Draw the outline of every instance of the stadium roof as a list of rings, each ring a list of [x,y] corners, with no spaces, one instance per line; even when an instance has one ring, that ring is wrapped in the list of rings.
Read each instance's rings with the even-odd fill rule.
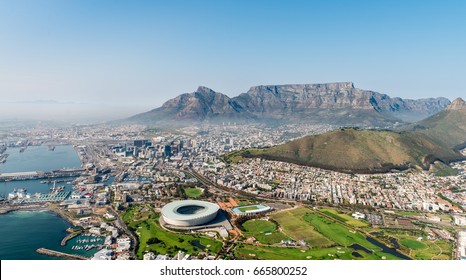
[[[163,207],[162,212],[163,216],[173,220],[184,221],[188,221],[199,218],[211,215],[219,210],[219,205],[215,204],[209,202],[196,200],[185,200],[181,201],[175,201],[168,204]],[[194,211],[188,211],[192,209]]]

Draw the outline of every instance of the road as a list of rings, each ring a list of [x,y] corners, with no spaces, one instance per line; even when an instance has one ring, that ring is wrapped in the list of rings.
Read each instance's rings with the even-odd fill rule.
[[[136,260],[135,251],[138,245],[138,241],[137,239],[131,231],[127,228],[125,223],[122,221],[121,217],[112,207],[108,207],[108,211],[117,218],[116,222],[115,223],[116,226],[130,237],[132,241],[133,246],[131,246],[130,257],[131,258]]]

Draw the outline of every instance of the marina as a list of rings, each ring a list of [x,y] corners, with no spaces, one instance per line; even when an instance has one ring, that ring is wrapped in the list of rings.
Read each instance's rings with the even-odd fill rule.
[[[87,256],[91,256],[98,250],[102,249],[104,245],[104,237],[92,234],[81,234],[74,237],[69,240],[66,246],[67,250],[71,250],[72,253],[75,254]]]
[[[0,259],[4,260],[11,259],[50,259],[50,257],[67,258],[67,255],[75,255],[87,258],[92,257],[96,252],[104,247],[105,238],[102,236],[88,233],[82,234],[78,232],[69,234],[66,231],[70,229],[70,224],[57,215],[50,212],[46,209],[42,210],[38,208],[30,209],[34,211],[16,211],[0,215],[0,223],[10,225],[10,227],[4,227],[0,228],[0,235],[3,239],[0,242]],[[60,254],[37,254],[36,249],[40,247],[47,248]],[[30,227],[34,229],[34,235],[30,235]],[[10,230],[16,230],[14,234],[9,234]]]
[[[99,249],[98,245],[103,243],[96,237],[86,239],[96,239],[95,242],[77,243],[77,236],[72,236],[62,247],[60,242],[68,236],[66,229],[72,226],[69,222],[56,214],[48,211],[46,207],[37,205],[42,203],[62,201],[71,195],[72,187],[71,183],[75,178],[66,175],[76,176],[81,174],[81,164],[75,149],[70,145],[56,146],[53,152],[46,146],[30,146],[21,153],[19,147],[0,149],[9,154],[8,161],[0,165],[0,174],[4,176],[0,184],[0,194],[2,198],[8,199],[9,194],[13,192],[21,196],[16,203],[9,208],[5,208],[0,216],[0,224],[6,225],[0,228],[0,260],[30,260],[70,258],[70,255],[82,255],[84,259],[92,256]],[[39,248],[43,248],[45,250],[35,251]],[[30,170],[42,170],[41,172]]]
[[[34,180],[28,180],[16,181],[0,182],[0,196],[7,198],[9,193],[20,189],[26,189],[32,195],[39,193],[46,194],[51,192],[51,187],[54,185],[46,184],[42,184],[39,179]],[[57,181],[56,185],[63,187],[63,191],[72,191],[72,185],[68,184],[58,183]],[[69,178],[74,180],[76,178]]]

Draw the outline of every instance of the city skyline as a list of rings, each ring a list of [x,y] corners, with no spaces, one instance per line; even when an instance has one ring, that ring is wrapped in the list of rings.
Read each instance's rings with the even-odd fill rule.
[[[451,99],[465,95],[461,88],[462,70],[466,64],[464,26],[465,20],[462,16],[466,5],[458,1],[443,3],[423,1],[375,3],[370,1],[331,1],[319,2],[295,1],[288,3],[257,1],[188,3],[181,1],[166,2],[82,1],[5,1],[0,4],[0,27],[2,43],[0,47],[0,99],[3,111],[13,118],[29,113],[33,119],[47,115],[49,119],[59,119],[71,112],[76,120],[86,115],[95,115],[96,119],[116,119],[159,107],[163,102],[180,94],[194,91],[200,84],[233,97],[245,92],[252,86],[268,84],[301,84],[352,81],[359,88],[373,90],[390,96],[415,99],[442,96]],[[55,100],[54,104],[32,104],[36,100]]]

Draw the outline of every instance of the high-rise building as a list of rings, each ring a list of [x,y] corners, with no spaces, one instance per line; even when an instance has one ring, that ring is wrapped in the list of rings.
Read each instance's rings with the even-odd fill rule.
[[[165,145],[164,149],[164,153],[166,157],[170,157],[172,155],[171,150],[171,146],[169,145]]]
[[[134,139],[133,144],[135,147],[139,147],[139,148],[144,146],[147,141],[148,140],[135,140]]]

